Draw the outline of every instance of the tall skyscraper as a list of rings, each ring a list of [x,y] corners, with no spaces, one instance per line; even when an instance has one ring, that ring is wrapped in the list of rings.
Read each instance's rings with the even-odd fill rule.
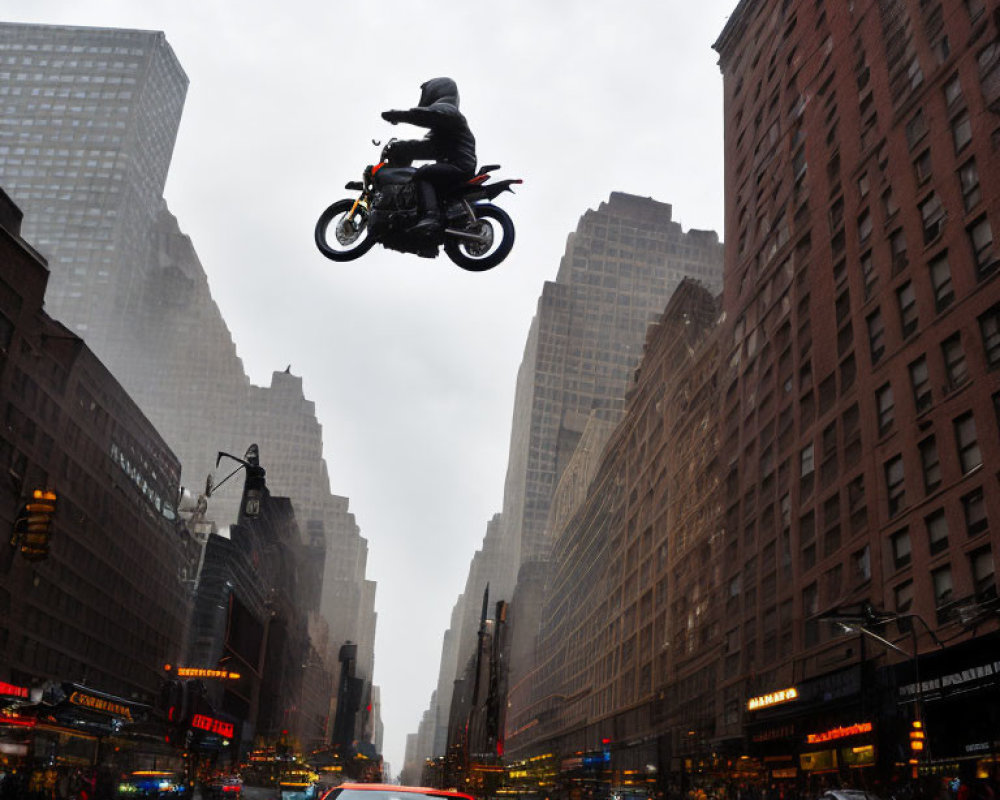
[[[25,211],[25,233],[48,259],[52,275],[46,309],[85,339],[130,393],[180,459],[184,484],[197,496],[214,470],[219,450],[240,456],[251,442],[258,442],[271,490],[291,498],[306,543],[324,537],[326,560],[322,606],[333,651],[347,638],[359,645],[358,667],[370,681],[374,660],[375,583],[365,579],[367,548],[345,498],[332,495],[322,451],[322,431],[298,377],[278,372],[269,387],[251,387],[228,329],[212,297],[204,269],[191,242],[168,209],[162,196],[188,81],[162,32],[35,25],[0,24],[0,181]],[[240,483],[235,479],[212,495],[209,514],[221,525],[235,522]]]
[[[822,770],[821,759],[795,758],[804,748],[793,732],[816,731],[815,719],[830,729],[871,718],[872,690],[887,712],[845,743],[887,771],[912,719],[927,722],[928,750],[941,762],[973,753],[983,734],[981,706],[993,702],[991,690],[968,683],[960,692],[936,691],[915,703],[941,676],[979,667],[997,647],[995,555],[1000,544],[1000,493],[995,474],[1000,461],[1000,260],[992,229],[1000,224],[997,105],[1000,98],[1000,46],[995,3],[982,0],[881,0],[872,4],[743,0],[715,44],[724,80],[726,190],[725,357],[733,369],[722,385],[726,547],[722,580],[731,588],[726,608],[727,658],[740,662],[721,687],[727,720],[744,719],[748,738],[789,757],[773,769]],[[854,619],[855,630],[868,626],[910,655],[842,631],[829,617]],[[795,702],[771,711],[749,701],[794,686]],[[919,653],[921,682],[913,680]],[[776,717],[789,727],[775,733]]]
[[[610,773],[635,775],[636,791],[646,792],[672,760],[692,756],[693,730],[701,740],[711,738],[718,667],[720,608],[714,597],[719,554],[718,411],[718,298],[693,281],[685,281],[673,294],[659,322],[649,328],[644,355],[623,419],[616,425],[592,420],[556,492],[550,524],[555,538],[550,568],[546,571],[535,647],[510,658],[520,666],[507,699],[506,752],[514,759],[536,758],[528,770],[549,769],[536,757],[547,752],[561,761],[578,752],[607,780]]]
[[[127,326],[141,306],[151,265],[149,255],[188,82],[162,32],[12,24],[0,24],[0,177],[26,215],[25,234],[48,258],[53,277],[46,300],[48,311],[86,339],[98,355],[116,372],[117,360],[127,346]]]
[[[597,210],[588,210],[570,236],[555,281],[545,283],[528,335],[517,378],[503,512],[491,522],[481,551],[472,561],[464,598],[481,597],[487,583],[494,599],[516,598],[511,607],[512,686],[519,680],[517,669],[531,661],[527,649],[537,628],[540,597],[537,591],[546,571],[538,566],[547,559],[551,545],[548,523],[554,492],[590,420],[613,423],[621,419],[633,372],[639,364],[648,324],[658,319],[673,291],[685,277],[697,278],[717,293],[721,288],[723,247],[714,231],[684,231],[672,218],[671,205],[615,191]],[[472,653],[476,633],[475,600],[461,611],[462,628],[450,630],[459,643],[447,669],[460,671]],[[438,692],[437,702],[447,721],[449,699]]]
[[[685,233],[673,219],[670,204],[616,192],[596,210],[588,210],[569,239],[555,282],[546,282],[529,333],[518,377],[502,519],[505,539],[514,549],[517,565],[546,558],[551,543],[546,528],[552,494],[591,414],[616,422],[622,415],[632,372],[638,365],[647,326],[658,318],[675,288],[685,276],[702,280],[713,292],[721,289],[722,247],[715,232],[691,230]]]

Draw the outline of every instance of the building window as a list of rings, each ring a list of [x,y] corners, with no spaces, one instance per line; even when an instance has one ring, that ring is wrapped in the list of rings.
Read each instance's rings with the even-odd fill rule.
[[[962,91],[959,76],[956,74],[945,83],[943,88],[945,100],[947,105],[950,109],[958,105],[962,99]]]
[[[978,318],[983,343],[984,355],[987,366],[991,370],[1000,367],[1000,303],[993,306]]]
[[[801,450],[801,476],[804,478],[812,474],[814,470],[814,447],[811,443]]]
[[[982,464],[981,452],[978,444],[974,417],[971,411],[955,419],[953,423],[960,464],[964,475],[968,473]]]
[[[952,581],[951,570],[950,566],[945,566],[933,571],[931,574],[934,593],[935,606],[939,609],[951,602],[953,596],[952,591]]]
[[[897,613],[904,614],[908,612],[912,606],[913,594],[913,585],[912,580],[908,580],[894,588],[894,600],[895,610]]]
[[[930,436],[919,443],[924,480],[925,492],[929,494],[941,484],[941,471],[935,436]]]
[[[837,298],[835,302],[835,309],[836,323],[838,327],[850,316],[850,294],[848,289],[845,289]]]
[[[815,582],[804,588],[802,596],[803,602],[803,616],[808,617],[818,613],[818,592],[816,583]]]
[[[968,232],[974,255],[976,266],[977,278],[982,279],[994,271],[996,264],[993,242],[992,230],[988,218],[983,217],[970,226]]]
[[[996,590],[992,552],[990,548],[986,547],[973,552],[970,556],[970,567],[976,599],[980,601],[996,598]]]
[[[885,463],[884,468],[887,491],[887,509],[889,518],[895,517],[906,504],[905,493],[904,470],[902,455],[898,455]]]
[[[892,267],[892,275],[898,274],[908,266],[907,247],[905,234],[902,228],[892,231],[889,238]]]
[[[932,396],[926,357],[922,356],[909,364],[909,370],[914,401],[917,414],[929,408],[932,402]]]
[[[935,240],[942,232],[945,220],[944,210],[936,193],[932,193],[924,202],[919,205],[923,222],[923,239],[925,246]]]
[[[863,279],[864,277],[864,295],[866,301],[871,297],[878,278],[877,272],[875,269],[871,250],[860,257],[860,263]]]
[[[970,211],[973,207],[979,203],[981,199],[981,192],[978,171],[975,159],[973,158],[960,167],[959,172],[960,183],[962,191],[964,206],[966,212]]]
[[[867,324],[869,337],[871,362],[873,366],[878,363],[885,351],[885,343],[884,328],[880,310],[877,310],[867,317]]]
[[[916,331],[918,324],[918,318],[915,292],[911,282],[906,282],[896,293],[899,310],[902,338],[907,338]]]
[[[927,132],[927,125],[922,110],[918,110],[914,116],[906,125],[905,131],[909,148],[912,150]]]
[[[971,122],[969,115],[966,111],[952,121],[952,129],[954,146],[956,154],[961,152],[969,143],[972,137]]]
[[[894,403],[892,387],[890,383],[886,383],[876,391],[876,402],[878,418],[878,424],[879,436],[883,435],[891,428],[894,417]]]
[[[948,380],[948,390],[953,389],[963,384],[968,378],[967,368],[964,351],[961,342],[960,333],[956,333],[941,343],[941,348]]]
[[[871,579],[870,548],[867,544],[866,546],[852,555],[852,560],[855,577],[860,583]]]
[[[946,549],[948,545],[948,527],[946,515],[943,509],[939,509],[925,518],[925,524],[928,536],[930,555],[935,555]]]
[[[844,205],[843,198],[838,198],[831,206],[829,213],[829,221],[831,233],[835,232],[839,229],[843,222],[843,217]]]
[[[870,212],[866,209],[858,218],[858,230],[859,242],[863,244],[869,239],[872,231],[872,220]]]
[[[895,201],[893,193],[891,188],[887,188],[883,193],[881,197],[882,200],[884,215],[887,222],[899,209],[898,205]]]
[[[905,528],[891,535],[890,540],[894,566],[897,571],[910,564],[911,560],[911,546],[909,530]]]
[[[954,298],[954,293],[947,251],[932,260],[929,265],[931,280],[934,289],[935,307],[938,313],[950,305]]]
[[[913,161],[915,176],[919,185],[930,178],[932,170],[931,165],[930,150],[926,149]]]
[[[967,535],[971,537],[980,534],[988,529],[988,523],[982,487],[979,487],[961,498],[965,519]]]

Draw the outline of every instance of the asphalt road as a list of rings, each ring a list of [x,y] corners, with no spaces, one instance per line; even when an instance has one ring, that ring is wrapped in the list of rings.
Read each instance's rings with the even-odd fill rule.
[[[278,800],[278,790],[273,787],[255,787],[244,785],[242,794],[244,800]]]

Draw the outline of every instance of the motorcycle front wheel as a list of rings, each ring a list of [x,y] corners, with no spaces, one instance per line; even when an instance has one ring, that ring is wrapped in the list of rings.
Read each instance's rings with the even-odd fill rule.
[[[464,232],[475,234],[481,237],[482,241],[475,241],[449,235],[444,246],[447,256],[458,266],[466,271],[479,272],[489,270],[501,263],[510,253],[514,243],[515,233],[514,225],[507,213],[500,208],[491,204],[481,204],[472,206],[477,218],[475,223],[464,228]]]
[[[331,204],[320,216],[315,227],[315,241],[318,248],[325,257],[338,262],[344,262],[356,259],[368,252],[377,240],[369,235],[368,226],[368,210],[360,204],[355,206],[355,200],[345,199]],[[353,215],[351,215],[351,207],[355,207]]]

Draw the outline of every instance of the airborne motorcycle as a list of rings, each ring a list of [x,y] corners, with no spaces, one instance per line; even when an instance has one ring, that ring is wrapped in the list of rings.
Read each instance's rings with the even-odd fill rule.
[[[409,231],[421,219],[413,176],[416,170],[408,161],[400,161],[392,156],[393,139],[382,149],[380,163],[365,168],[362,180],[346,183],[346,189],[361,192],[357,200],[343,199],[332,204],[322,213],[315,226],[315,242],[322,254],[331,260],[343,262],[359,258],[379,242],[386,248],[427,257],[436,257],[442,244],[447,256],[462,269],[475,272],[489,270],[503,261],[512,250],[515,234],[513,222],[505,211],[489,202],[505,191],[512,191],[512,185],[522,183],[522,179],[506,179],[490,183],[491,172],[500,168],[498,164],[483,166],[473,178],[447,193],[442,192],[439,201],[443,225],[438,232],[426,233]]]

